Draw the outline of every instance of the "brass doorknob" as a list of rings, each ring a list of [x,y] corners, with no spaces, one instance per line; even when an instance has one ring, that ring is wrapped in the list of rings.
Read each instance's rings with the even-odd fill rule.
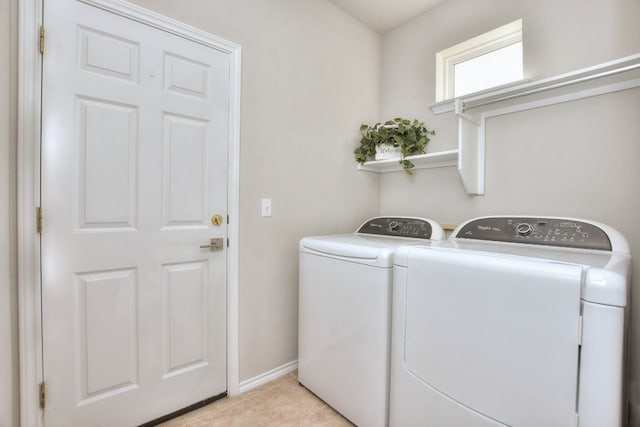
[[[211,221],[214,226],[219,226],[223,223],[223,219],[222,215],[216,214],[211,217]]]

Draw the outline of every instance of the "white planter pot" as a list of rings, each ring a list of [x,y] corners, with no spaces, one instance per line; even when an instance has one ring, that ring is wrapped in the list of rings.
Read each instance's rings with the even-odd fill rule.
[[[397,146],[393,146],[392,144],[380,144],[375,147],[376,149],[375,160],[381,160],[400,159],[402,156],[402,152],[401,148]]]

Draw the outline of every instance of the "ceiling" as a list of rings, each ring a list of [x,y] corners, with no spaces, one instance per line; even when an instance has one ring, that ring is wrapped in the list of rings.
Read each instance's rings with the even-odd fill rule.
[[[436,6],[445,0],[328,0],[371,28],[380,33],[384,33],[394,28],[411,20],[426,11]]]

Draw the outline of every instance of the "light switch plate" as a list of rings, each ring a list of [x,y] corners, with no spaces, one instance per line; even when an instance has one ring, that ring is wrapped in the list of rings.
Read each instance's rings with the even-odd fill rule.
[[[266,217],[271,217],[272,215],[272,200],[263,198],[262,200],[261,198],[261,216]]]

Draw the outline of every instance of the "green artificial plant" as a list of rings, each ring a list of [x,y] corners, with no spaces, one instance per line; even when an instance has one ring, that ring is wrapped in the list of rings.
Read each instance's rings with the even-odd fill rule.
[[[360,144],[354,151],[356,161],[361,164],[374,158],[376,153],[376,146],[380,144],[388,144],[401,148],[402,156],[399,161],[405,170],[407,174],[411,175],[414,164],[405,158],[409,156],[419,154],[423,154],[427,143],[429,142],[431,136],[435,135],[435,131],[429,130],[425,127],[424,123],[416,119],[412,121],[401,118],[395,118],[384,123],[377,123],[373,126],[362,124],[360,128],[361,137]]]

